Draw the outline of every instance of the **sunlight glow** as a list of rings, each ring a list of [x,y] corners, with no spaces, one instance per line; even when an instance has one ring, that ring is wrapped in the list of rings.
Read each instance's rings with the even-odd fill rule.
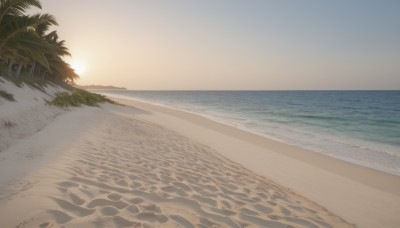
[[[81,76],[84,72],[85,74],[86,69],[85,65],[81,62],[77,62],[75,61],[71,63],[71,66],[77,74]]]

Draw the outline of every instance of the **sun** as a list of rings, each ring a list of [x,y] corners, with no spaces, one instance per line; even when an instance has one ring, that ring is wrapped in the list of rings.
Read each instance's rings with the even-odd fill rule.
[[[71,66],[78,75],[83,75],[81,74],[85,73],[86,69],[85,65],[81,62],[73,61],[71,64]]]

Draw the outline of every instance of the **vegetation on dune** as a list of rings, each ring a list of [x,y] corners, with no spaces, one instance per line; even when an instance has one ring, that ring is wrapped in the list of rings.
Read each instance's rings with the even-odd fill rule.
[[[94,106],[98,106],[99,103],[106,103],[104,102],[115,104],[115,102],[107,98],[106,96],[86,91],[87,90],[75,89],[71,94],[67,92],[62,92],[57,94],[55,98],[52,101],[48,102],[50,105],[54,105],[60,107],[77,107],[83,105]]]
[[[10,101],[15,101],[14,96],[12,94],[5,92],[7,91],[0,90],[0,97],[2,97],[7,100]]]
[[[49,14],[39,14],[27,15],[26,11],[31,8],[37,8],[41,9],[41,4],[39,0],[0,0],[0,75],[8,77],[14,81],[23,80],[29,80],[34,81],[39,79],[59,83],[73,84],[75,80],[79,78],[70,65],[63,60],[63,57],[70,56],[69,50],[65,45],[65,40],[60,40],[56,31],[49,31],[50,27],[57,25],[55,17]]]

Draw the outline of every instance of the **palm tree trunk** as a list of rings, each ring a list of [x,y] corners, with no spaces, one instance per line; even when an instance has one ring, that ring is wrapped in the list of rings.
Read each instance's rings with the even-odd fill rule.
[[[12,71],[13,63],[14,63],[12,59],[9,59],[8,72],[9,73],[7,73],[10,78],[12,75]]]
[[[33,77],[33,75],[35,68],[36,63],[34,60],[30,70],[29,75],[31,77]]]
[[[23,68],[23,64],[21,61],[18,66],[17,73],[16,72],[16,77],[19,77],[21,72],[22,66]]]

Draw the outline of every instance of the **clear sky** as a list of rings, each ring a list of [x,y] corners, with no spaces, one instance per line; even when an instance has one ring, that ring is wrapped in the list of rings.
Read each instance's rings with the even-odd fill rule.
[[[375,89],[400,89],[400,0],[336,0],[332,1],[310,0],[197,0],[70,0],[66,1],[42,0],[43,11],[55,15],[60,25],[57,29],[61,38],[65,39],[73,56],[71,61],[86,68],[77,84],[96,84],[122,86],[132,89],[184,89]]]

